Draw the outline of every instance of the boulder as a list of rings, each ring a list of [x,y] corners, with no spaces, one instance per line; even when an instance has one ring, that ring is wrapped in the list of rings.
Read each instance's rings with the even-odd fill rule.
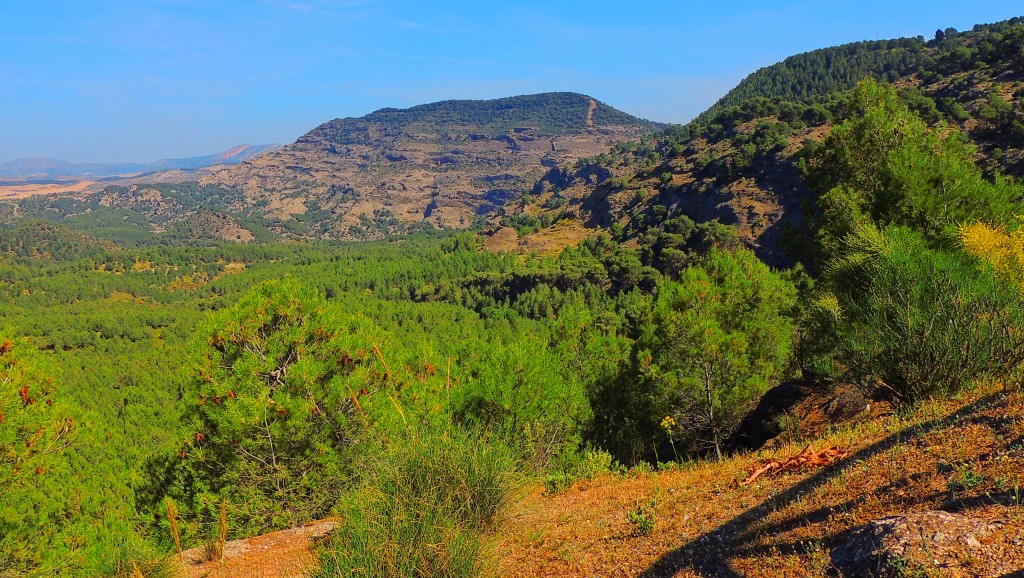
[[[986,539],[998,528],[998,524],[993,524],[967,516],[940,511],[926,511],[883,518],[851,530],[831,552],[831,561],[840,576],[847,577],[871,576],[888,577],[904,576],[917,572],[933,573],[945,576],[972,576],[978,574],[977,561],[989,557],[984,555]]]

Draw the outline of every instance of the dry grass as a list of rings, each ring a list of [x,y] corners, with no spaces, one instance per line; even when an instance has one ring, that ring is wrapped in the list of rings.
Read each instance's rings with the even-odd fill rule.
[[[801,440],[776,442],[769,450],[731,457],[720,463],[698,462],[667,471],[604,476],[552,496],[538,486],[520,502],[512,519],[496,535],[501,576],[726,576],[830,576],[829,551],[847,530],[882,517],[926,510],[958,512],[984,520],[1003,522],[974,558],[963,558],[961,569],[946,570],[940,575],[997,576],[1024,568],[1024,395],[989,385],[955,400],[925,402],[909,415],[898,415],[883,405],[873,404],[873,414],[846,426],[819,428],[803,422],[801,431],[814,431],[810,440],[817,447],[849,447],[853,455],[830,468],[762,477],[746,487],[739,484],[754,461],[799,453]],[[224,566],[187,566],[190,575],[231,576],[297,575],[311,555],[306,541],[293,538],[291,531],[228,544]],[[637,512],[652,521],[641,532]],[[802,422],[815,421],[821,416],[802,414]],[[241,557],[233,549],[245,549]]]
[[[169,496],[165,498],[165,504],[169,523],[179,562],[183,560],[183,553],[181,545],[179,528],[178,523],[178,509]]]
[[[762,478],[744,488],[738,484],[754,460],[786,456],[787,448],[730,458],[721,463],[700,463],[677,470],[630,478],[608,477],[582,484],[554,497],[537,490],[526,500],[514,530],[507,533],[501,548],[505,575],[554,576],[826,576],[831,568],[828,552],[841,534],[870,520],[912,511],[940,509],[1004,522],[1004,527],[963,575],[996,575],[1024,567],[1024,519],[1022,479],[1024,472],[1024,396],[986,388],[959,400],[926,402],[908,417],[889,413],[819,436],[814,445],[850,447],[853,455],[832,468]],[[657,494],[657,525],[646,537],[635,534],[626,515]]]
[[[535,252],[551,256],[556,256],[565,248],[578,246],[584,239],[599,233],[600,229],[588,229],[579,220],[562,220],[549,227],[520,238],[512,228],[503,228],[485,240],[484,246],[486,250],[493,252],[502,252],[525,253]]]
[[[219,523],[217,543],[218,561],[223,563],[226,542],[227,530],[226,500],[222,499],[219,515]]]
[[[37,184],[27,183],[21,184],[0,186],[0,200],[10,200],[23,199],[35,195],[43,195],[74,192],[75,193],[84,191],[85,189],[94,184],[94,181],[69,181],[56,184]]]

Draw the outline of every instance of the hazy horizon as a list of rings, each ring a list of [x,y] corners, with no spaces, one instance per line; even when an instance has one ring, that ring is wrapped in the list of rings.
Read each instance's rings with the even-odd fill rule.
[[[533,1],[497,7],[457,1],[438,9],[426,3],[383,0],[235,1],[212,4],[199,1],[138,3],[116,0],[85,3],[65,1],[8,7],[4,32],[0,33],[0,80],[7,89],[0,93],[0,163],[23,158],[48,157],[79,163],[146,162],[211,154],[242,144],[288,143],[321,123],[337,117],[360,116],[385,107],[402,108],[447,99],[486,99],[553,91],[582,92],[632,115],[660,122],[684,123],[707,108],[749,73],[797,53],[854,41],[932,35],[937,28],[965,28],[1022,15],[1019,3],[999,0],[968,8],[954,2],[858,3],[787,1],[767,7],[747,0],[688,7],[666,2],[625,5],[607,1],[551,5]]]

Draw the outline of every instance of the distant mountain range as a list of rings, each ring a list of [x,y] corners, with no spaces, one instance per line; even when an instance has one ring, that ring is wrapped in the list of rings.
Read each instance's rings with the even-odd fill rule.
[[[0,177],[23,179],[45,179],[68,178],[97,179],[174,170],[192,170],[214,165],[227,165],[238,164],[255,157],[260,154],[279,148],[278,144],[254,145],[244,144],[215,154],[178,159],[165,159],[149,163],[74,163],[52,158],[27,158],[0,164]]]

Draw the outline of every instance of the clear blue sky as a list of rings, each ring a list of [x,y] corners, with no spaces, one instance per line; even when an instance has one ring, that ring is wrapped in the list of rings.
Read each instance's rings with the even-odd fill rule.
[[[359,116],[385,106],[402,107],[449,98],[488,98],[549,91],[574,91],[588,94],[635,115],[666,122],[685,122],[707,107],[748,73],[798,52],[857,40],[933,34],[941,26],[961,29],[1024,14],[1020,0],[974,2],[938,0],[837,2],[828,0],[609,1],[425,2],[394,0],[33,0],[6,2],[0,14],[0,162],[22,157],[49,156],[75,161],[143,161],[212,153],[240,143],[287,143],[322,122],[338,117]]]

